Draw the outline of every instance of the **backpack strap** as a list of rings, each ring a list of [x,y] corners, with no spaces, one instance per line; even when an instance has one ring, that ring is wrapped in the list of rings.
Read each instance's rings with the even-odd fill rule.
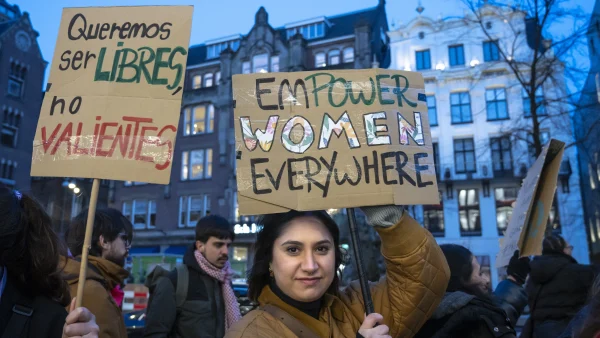
[[[186,300],[188,292],[189,282],[189,272],[188,267],[184,264],[180,264],[175,267],[177,274],[177,281],[175,297],[176,299],[176,303],[178,308],[182,307]]]
[[[18,301],[14,305],[12,309],[12,314],[7,326],[1,338],[6,338],[21,337],[34,311],[33,306],[33,299],[25,295],[21,294]]]
[[[276,306],[271,304],[266,305],[259,308],[274,317],[282,323],[299,338],[319,338],[319,336],[307,326],[297,319],[285,311],[280,308]]]

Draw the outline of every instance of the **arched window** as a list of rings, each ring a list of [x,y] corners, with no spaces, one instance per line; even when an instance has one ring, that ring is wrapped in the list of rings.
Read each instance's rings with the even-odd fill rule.
[[[321,52],[316,54],[315,55],[315,67],[318,68],[324,67],[327,65],[325,55],[325,53]]]
[[[200,75],[194,75],[192,79],[192,88],[194,89],[198,89],[202,87],[202,76]]]
[[[329,51],[328,56],[328,64],[331,65],[336,65],[340,63],[340,51],[336,49],[337,50],[333,50]]]
[[[353,47],[348,47],[344,49],[343,54],[343,62],[346,63],[353,62],[354,60],[354,51]]]
[[[204,87],[212,87],[213,85],[213,75],[212,73],[208,73],[204,75]]]

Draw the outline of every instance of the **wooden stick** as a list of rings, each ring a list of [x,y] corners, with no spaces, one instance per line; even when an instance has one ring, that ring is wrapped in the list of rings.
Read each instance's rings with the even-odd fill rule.
[[[361,288],[364,304],[365,309],[365,313],[368,315],[374,312],[374,305],[372,299],[369,285],[368,280],[366,274],[364,270],[364,265],[362,256],[360,253],[360,244],[357,223],[356,225],[355,208],[347,208],[348,219],[349,223],[350,232],[354,255],[356,267]]]
[[[87,271],[88,255],[91,244],[91,240],[93,232],[93,228],[100,182],[100,179],[94,179],[93,182],[88,211],[84,242],[82,252],[81,262],[76,300],[76,309],[82,306],[84,286],[85,284]]]

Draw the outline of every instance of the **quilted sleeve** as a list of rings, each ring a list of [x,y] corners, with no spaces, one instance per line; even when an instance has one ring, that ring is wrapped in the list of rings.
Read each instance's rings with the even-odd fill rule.
[[[395,337],[411,337],[415,335],[425,322],[433,313],[445,293],[450,276],[450,272],[444,256],[432,235],[405,212],[399,222],[395,225],[387,228],[376,227],[382,241],[382,254],[386,262],[386,276],[382,277],[378,283],[370,283],[372,297],[376,312],[381,314],[384,318],[383,324],[390,326],[390,336]],[[364,307],[359,282],[355,281],[342,293],[341,298],[350,308],[354,316],[362,321],[364,317]]]

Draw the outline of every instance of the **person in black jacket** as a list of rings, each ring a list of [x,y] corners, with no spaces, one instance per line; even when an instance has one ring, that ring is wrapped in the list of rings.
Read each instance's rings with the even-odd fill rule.
[[[233,292],[231,281],[232,273],[229,261],[229,249],[234,239],[234,233],[231,224],[221,216],[211,215],[199,220],[196,227],[196,243],[188,249],[184,256],[183,265],[165,275],[161,269],[155,269],[148,277],[146,284],[150,290],[150,295],[145,327],[144,337],[176,337],[186,338],[223,337],[227,328],[241,318],[239,306]]]
[[[87,335],[86,337],[97,337],[97,327],[93,315],[85,308],[74,309],[74,302],[71,307],[72,311],[67,321],[67,312],[64,307],[70,303],[71,299],[66,283],[62,278],[59,266],[59,254],[65,249],[52,229],[52,221],[38,203],[28,196],[0,184],[0,338],[46,338],[73,337]]]
[[[527,303],[527,296],[522,286],[526,279],[529,269],[529,257],[519,258],[518,250],[514,253],[507,270],[508,278],[499,284],[495,292],[491,293],[490,280],[482,273],[480,265],[474,255],[465,247],[453,244],[440,245],[450,268],[451,276],[445,296],[433,315],[416,335],[415,338],[485,338],[489,337],[516,338],[516,332],[514,327]]]
[[[556,338],[566,329],[569,323],[586,302],[590,288],[594,280],[596,268],[592,266],[578,264],[571,254],[573,248],[561,235],[551,235],[544,239],[542,247],[542,255],[534,258],[531,263],[531,274],[526,286],[529,298],[529,304],[531,315],[523,330],[523,337],[544,338]]]

